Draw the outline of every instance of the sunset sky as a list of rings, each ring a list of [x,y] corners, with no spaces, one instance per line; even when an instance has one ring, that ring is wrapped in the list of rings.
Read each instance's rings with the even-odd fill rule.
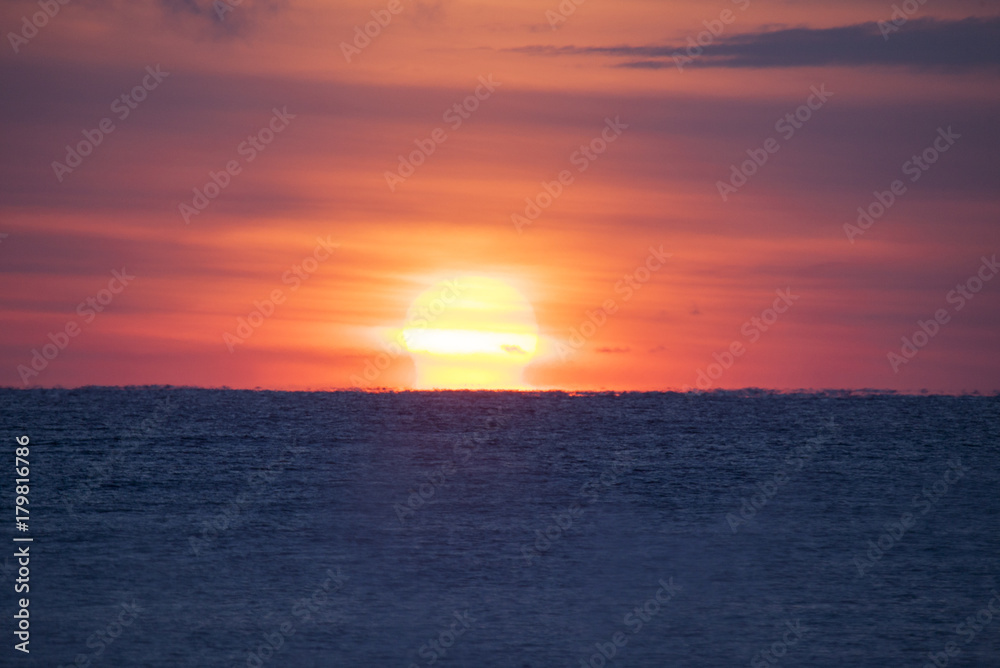
[[[525,338],[503,350],[523,365],[523,387],[576,390],[668,390],[688,387],[717,388],[872,388],[953,392],[1000,391],[1000,280],[992,280],[1000,239],[1000,1],[897,2],[916,11],[894,15],[892,2],[694,1],[359,0],[171,1],[52,0],[58,12],[31,26],[38,2],[5,2],[0,10],[2,103],[0,234],[0,386],[160,385],[286,389],[419,386],[416,359],[397,342],[415,317],[415,299],[451,279],[485,289],[497,300],[493,329]],[[909,358],[903,340],[919,332],[916,352]],[[875,215],[858,228],[859,206]],[[240,324],[259,308],[257,326]]]

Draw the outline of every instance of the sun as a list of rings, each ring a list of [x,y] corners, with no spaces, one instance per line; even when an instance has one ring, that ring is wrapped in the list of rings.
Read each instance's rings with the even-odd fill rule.
[[[402,337],[416,367],[416,388],[421,389],[529,389],[523,380],[523,371],[535,354],[538,346],[538,329],[533,308],[520,292],[502,280],[481,276],[465,276],[438,282],[417,296],[409,310]]]

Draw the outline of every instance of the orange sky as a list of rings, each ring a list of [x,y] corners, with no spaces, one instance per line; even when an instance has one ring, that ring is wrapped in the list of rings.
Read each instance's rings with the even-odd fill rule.
[[[478,274],[504,279],[532,303],[545,348],[524,373],[531,387],[583,390],[662,390],[688,387],[736,342],[746,350],[709,387],[848,388],[985,392],[1000,389],[1000,281],[990,281],[959,309],[947,296],[1000,250],[996,119],[1000,105],[997,55],[982,49],[969,59],[962,44],[997,32],[998,2],[927,3],[894,32],[855,48],[837,29],[890,20],[891,3],[854,0],[842,3],[586,1],[553,30],[546,17],[560,2],[401,1],[387,25],[347,63],[342,45],[390,2],[244,1],[219,19],[211,1],[67,3],[31,39],[10,41],[39,5],[18,0],[0,8],[3,138],[0,216],[0,384],[11,387],[146,384],[319,389],[355,386],[391,331],[403,327],[413,298],[441,278]],[[844,227],[898,178],[907,190],[865,234],[849,241]],[[894,370],[888,356],[941,308],[950,317],[912,359]],[[771,137],[780,147],[724,202],[717,185]],[[530,225],[517,229],[510,219],[564,170],[573,180]],[[439,127],[448,137],[393,191],[385,175]],[[689,68],[679,71],[670,56],[726,12],[733,17]],[[571,356],[554,352],[609,298],[620,308]],[[224,336],[277,289],[284,300],[241,344],[228,346]],[[106,117],[116,126],[72,172],[52,168]],[[949,127],[960,136],[915,182],[902,169]],[[788,138],[775,125],[821,86],[833,94]],[[204,210],[186,220],[179,209],[231,162],[238,167]],[[404,353],[364,386],[411,387],[415,365]],[[616,286],[646,261],[652,247],[671,255],[629,298]],[[73,322],[80,330],[37,374],[18,370]],[[89,321],[86,306],[122,269],[136,277]],[[593,161],[576,153],[609,126],[617,118],[620,132]],[[786,289],[798,298],[766,331],[754,324]],[[145,80],[148,86],[125,119],[112,103]],[[457,127],[445,111],[476,93],[482,97]],[[318,238],[338,247],[303,277],[302,262],[314,256]],[[269,125],[282,128],[261,151],[242,143]],[[773,32],[803,41],[791,51],[767,37]],[[146,70],[169,72],[157,83]]]

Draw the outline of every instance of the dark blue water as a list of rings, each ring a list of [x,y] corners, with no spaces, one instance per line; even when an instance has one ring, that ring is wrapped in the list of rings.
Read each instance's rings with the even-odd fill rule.
[[[9,515],[2,537],[14,552],[13,536],[30,536],[30,655],[15,651],[14,557],[3,563],[1,665],[154,666],[879,666],[1000,665],[1000,412],[999,398],[733,394],[307,393],[92,388],[77,390],[0,390],[0,490]],[[14,437],[30,436],[30,531],[19,533],[14,526]]]

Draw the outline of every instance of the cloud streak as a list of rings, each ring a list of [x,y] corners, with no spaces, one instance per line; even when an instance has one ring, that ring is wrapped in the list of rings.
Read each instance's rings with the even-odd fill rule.
[[[886,37],[876,22],[822,29],[793,28],[720,37],[706,46],[684,67],[719,68],[773,68],[830,66],[851,67],[877,66],[948,70],[968,70],[997,67],[1000,63],[1000,18],[970,18],[954,21],[946,21],[929,18],[912,20]],[[658,69],[675,67],[674,55],[687,54],[687,43],[657,46],[575,46],[557,47],[543,46],[523,47],[515,50],[524,53],[553,56],[574,55],[598,55],[626,58],[614,66],[635,69]]]

